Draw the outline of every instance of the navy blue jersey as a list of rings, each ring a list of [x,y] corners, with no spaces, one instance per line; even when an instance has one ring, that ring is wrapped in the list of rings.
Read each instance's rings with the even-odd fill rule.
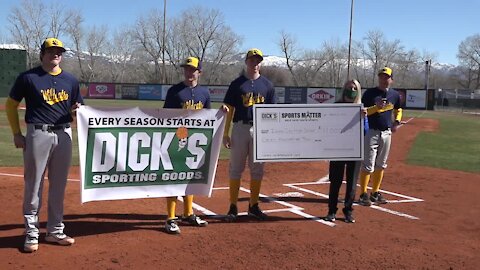
[[[390,88],[386,92],[378,88],[370,88],[365,91],[362,97],[362,102],[365,107],[370,107],[375,105],[377,101],[386,98],[387,104],[381,112],[377,112],[373,114],[368,116],[369,128],[372,129],[380,130],[382,131],[392,127],[394,114],[393,116],[393,111],[400,108],[400,97],[399,93],[395,90]]]
[[[57,75],[53,75],[45,71],[40,66],[19,74],[9,94],[10,98],[19,102],[25,98],[26,107],[25,122],[33,124],[52,124],[52,125],[69,123],[73,120],[71,113],[71,106],[77,102],[84,104],[79,91],[79,84],[76,78],[70,73],[63,71]]]
[[[187,86],[184,82],[182,82],[175,85],[168,89],[164,105],[164,108],[189,109],[204,109],[202,108],[210,109],[211,107],[210,96],[208,87],[198,85],[194,87]]]
[[[224,103],[235,108],[233,122],[244,121],[249,121],[253,120],[253,104],[275,104],[275,90],[273,84],[266,78],[262,76],[255,80],[251,80],[242,75],[233,81],[230,85],[224,99]]]

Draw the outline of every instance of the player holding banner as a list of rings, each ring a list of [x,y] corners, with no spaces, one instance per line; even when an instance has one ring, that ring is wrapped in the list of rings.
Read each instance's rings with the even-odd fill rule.
[[[198,81],[202,71],[201,63],[197,57],[187,57],[181,65],[184,72],[184,80],[170,88],[167,93],[164,105],[164,108],[183,109],[195,110],[204,109],[211,109],[211,104],[209,90],[207,87],[199,85]],[[193,226],[204,227],[208,225],[208,222],[195,215],[193,211],[193,195],[187,195],[183,197],[184,199],[184,212],[182,218],[183,222]],[[176,207],[177,197],[167,197],[167,219],[165,225],[165,230],[169,233],[178,235],[181,231],[178,225],[176,215]],[[179,152],[186,144],[186,138],[188,135],[186,128],[179,128],[177,131],[177,136],[179,139]],[[223,106],[222,110],[226,112],[228,108]]]
[[[34,68],[23,73],[18,76],[6,102],[6,112],[13,134],[14,143],[17,148],[23,148],[24,164],[24,194],[23,209],[26,232],[24,247],[24,252],[33,252],[38,249],[39,237],[39,213],[41,208],[44,173],[48,169],[49,188],[48,197],[48,215],[46,241],[63,245],[71,245],[76,241],[64,233],[63,214],[64,195],[72,156],[72,133],[70,124],[73,120],[72,114],[83,100],[79,91],[79,84],[73,75],[62,70],[59,65],[62,59],[62,55],[66,50],[61,41],[55,38],[47,38],[41,46],[40,54],[41,66]],[[27,125],[26,136],[22,134],[19,123],[18,107],[23,98],[26,104],[25,121]]]

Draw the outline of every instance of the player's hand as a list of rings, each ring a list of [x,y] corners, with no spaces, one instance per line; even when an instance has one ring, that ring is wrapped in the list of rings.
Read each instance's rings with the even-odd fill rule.
[[[25,137],[20,133],[18,134],[14,134],[14,144],[16,148],[25,148]]]
[[[81,104],[77,102],[71,106],[71,114],[74,118],[76,116],[76,112],[77,110],[81,105]]]
[[[402,125],[406,124],[406,122],[404,121],[395,121],[392,128],[392,132],[396,132],[398,128]]]
[[[364,117],[367,117],[368,115],[367,109],[366,108],[362,108],[362,116],[361,114],[362,118]]]
[[[381,98],[377,99],[375,103],[376,105],[379,109],[383,109],[386,105],[387,101],[386,99],[379,99]]]
[[[224,148],[230,149],[231,147],[231,140],[229,136],[224,136],[223,139],[223,145],[226,147]]]
[[[229,110],[228,106],[224,105],[222,105],[221,108],[222,111],[226,113],[230,112],[229,111]]]

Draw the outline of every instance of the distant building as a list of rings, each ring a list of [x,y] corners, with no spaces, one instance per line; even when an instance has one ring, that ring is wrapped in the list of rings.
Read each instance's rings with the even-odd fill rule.
[[[13,85],[15,80],[19,73],[25,71],[27,67],[27,54],[26,50],[22,49],[17,46],[8,45],[4,45],[0,44],[0,97],[5,97],[9,95],[10,90]]]

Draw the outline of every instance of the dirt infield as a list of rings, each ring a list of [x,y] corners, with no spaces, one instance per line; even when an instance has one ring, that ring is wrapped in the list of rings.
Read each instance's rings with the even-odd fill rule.
[[[386,198],[392,202],[381,207],[369,207],[355,206],[356,224],[348,224],[339,219],[334,225],[318,220],[327,213],[328,184],[321,179],[328,174],[326,162],[291,163],[267,163],[262,194],[275,199],[263,202],[261,207],[269,212],[269,221],[256,222],[242,215],[237,223],[225,223],[218,215],[206,216],[210,226],[203,228],[181,226],[182,234],[174,236],[166,234],[163,230],[165,215],[165,199],[152,199],[80,203],[79,182],[71,180],[67,186],[65,216],[66,232],[78,241],[71,248],[45,244],[42,236],[39,250],[33,254],[23,254],[20,249],[23,243],[23,223],[21,212],[23,189],[22,178],[3,174],[21,175],[22,168],[0,168],[0,201],[3,206],[0,215],[0,269],[218,269],[465,269],[480,269],[480,203],[480,175],[407,165],[404,161],[411,144],[419,131],[436,130],[438,123],[432,120],[416,119],[398,131],[393,138],[393,148],[383,184]],[[195,203],[214,214],[225,214],[228,209],[228,190],[221,187],[227,187],[227,162],[220,161],[212,198],[197,197]],[[246,211],[248,203],[248,181],[243,181],[239,211]],[[46,224],[46,210],[44,206],[41,213],[42,227]],[[70,178],[79,179],[78,168],[73,168]],[[178,203],[177,214],[181,214],[182,204]]]

